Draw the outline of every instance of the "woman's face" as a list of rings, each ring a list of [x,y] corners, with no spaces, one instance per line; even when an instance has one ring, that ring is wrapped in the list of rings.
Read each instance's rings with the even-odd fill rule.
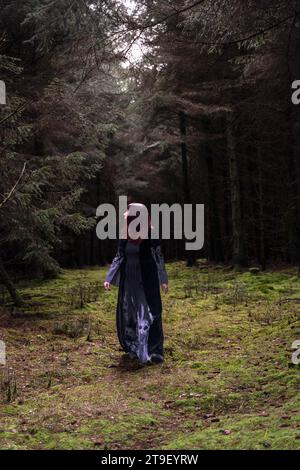
[[[141,239],[147,238],[149,228],[151,224],[150,221],[150,217],[148,217],[148,219],[146,223],[145,223],[144,219],[139,218],[139,214],[135,215],[127,215],[127,217],[125,217],[125,221],[126,227],[127,238],[131,238],[129,232],[129,227],[131,224],[131,232],[133,228],[139,234],[138,238],[143,238]],[[139,223],[137,225],[136,221],[132,226],[131,223],[135,221],[137,218],[139,219]]]

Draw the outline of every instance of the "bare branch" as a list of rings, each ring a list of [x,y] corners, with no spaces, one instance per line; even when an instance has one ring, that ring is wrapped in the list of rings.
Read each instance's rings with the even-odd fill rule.
[[[18,179],[10,191],[4,198],[2,202],[0,204],[0,210],[4,205],[13,195],[24,174],[26,167],[26,161],[23,166],[22,170],[18,178]]]

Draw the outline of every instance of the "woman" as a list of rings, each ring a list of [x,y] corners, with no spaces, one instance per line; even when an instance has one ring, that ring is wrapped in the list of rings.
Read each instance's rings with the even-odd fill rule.
[[[142,363],[160,363],[164,359],[162,319],[162,306],[160,292],[160,284],[166,293],[168,289],[168,277],[165,269],[163,256],[161,252],[159,240],[150,240],[151,225],[149,220],[148,238],[131,239],[128,233],[128,228],[134,212],[146,206],[136,203],[131,203],[124,215],[127,223],[127,237],[119,241],[118,250],[108,272],[104,285],[106,290],[110,289],[111,284],[119,286],[117,310],[117,329],[119,341],[124,351],[128,353],[131,358],[136,358]]]

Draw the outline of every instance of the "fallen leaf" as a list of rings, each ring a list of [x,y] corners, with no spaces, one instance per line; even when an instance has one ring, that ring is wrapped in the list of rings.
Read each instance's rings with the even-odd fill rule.
[[[265,411],[263,411],[258,415],[264,417],[268,417],[269,415],[269,413]]]
[[[164,401],[164,406],[165,408],[169,408],[173,405],[173,401],[166,401],[165,403]]]

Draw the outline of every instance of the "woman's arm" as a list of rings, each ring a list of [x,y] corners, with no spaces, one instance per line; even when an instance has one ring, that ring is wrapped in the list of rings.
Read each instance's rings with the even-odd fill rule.
[[[106,289],[109,289],[110,284],[119,285],[120,267],[124,259],[124,257],[123,253],[120,248],[119,244],[118,250],[113,260],[107,273],[104,285]]]
[[[154,240],[154,244],[153,242],[151,248],[152,254],[156,263],[157,268],[160,282],[161,285],[168,285],[168,276],[165,268],[164,257],[161,248],[159,240]]]

